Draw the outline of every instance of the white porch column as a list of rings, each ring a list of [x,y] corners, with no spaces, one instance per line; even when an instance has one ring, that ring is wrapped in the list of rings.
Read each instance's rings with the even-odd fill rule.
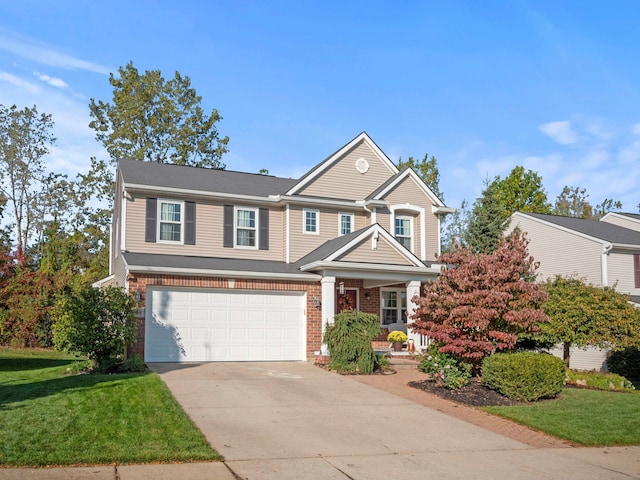
[[[419,296],[420,294],[421,281],[410,281],[406,283],[407,305],[407,312],[408,316],[412,315],[417,308],[417,304],[413,300],[413,296]],[[420,352],[420,348],[427,345],[422,345],[422,335],[412,332],[411,329],[407,328],[407,332],[408,338],[413,340],[416,351]],[[407,325],[413,322],[409,317],[407,320]]]
[[[322,300],[322,333],[323,339],[327,323],[332,324],[334,323],[335,304],[335,285],[336,277],[332,276],[326,276],[321,279]],[[327,355],[329,352],[326,344],[322,343],[321,350],[321,355]]]

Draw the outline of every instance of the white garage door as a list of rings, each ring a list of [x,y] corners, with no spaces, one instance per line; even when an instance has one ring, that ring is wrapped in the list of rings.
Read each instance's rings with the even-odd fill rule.
[[[306,356],[306,324],[304,315],[305,294],[301,292],[272,292],[244,290],[224,290],[184,289],[149,287],[147,291],[146,307],[145,362],[223,361],[259,361],[304,360]]]

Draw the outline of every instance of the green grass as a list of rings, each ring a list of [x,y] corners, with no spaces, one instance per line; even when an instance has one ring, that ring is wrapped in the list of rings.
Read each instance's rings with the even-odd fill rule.
[[[540,401],[531,404],[508,407],[485,407],[486,411],[515,421],[555,436],[586,446],[640,445],[640,392],[626,393],[583,389],[565,388],[557,399]]]
[[[128,463],[205,461],[221,459],[177,403],[159,377],[154,373],[117,375],[81,375],[69,374],[78,360],[71,356],[44,350],[22,350],[0,349],[0,465],[27,466]]]

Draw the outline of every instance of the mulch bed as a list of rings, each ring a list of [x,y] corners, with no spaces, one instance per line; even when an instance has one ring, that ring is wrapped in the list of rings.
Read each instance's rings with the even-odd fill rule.
[[[409,386],[434,394],[442,398],[466,405],[477,407],[490,406],[509,406],[522,404],[520,402],[509,399],[498,392],[490,389],[482,385],[479,379],[473,377],[466,386],[460,389],[452,390],[438,384],[434,380],[429,380],[409,382]]]

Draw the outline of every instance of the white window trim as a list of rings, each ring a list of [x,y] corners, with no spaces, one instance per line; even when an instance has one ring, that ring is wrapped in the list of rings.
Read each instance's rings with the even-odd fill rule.
[[[351,233],[355,230],[355,216],[353,213],[343,212],[339,212],[338,217],[338,236],[342,236]],[[342,233],[342,217],[344,216],[348,216],[351,220],[350,224],[351,228],[350,232],[346,233]]]
[[[233,229],[233,240],[234,248],[238,249],[257,250],[259,246],[259,207],[234,206]],[[255,241],[253,246],[239,245],[237,244],[238,216],[238,210],[254,211],[255,224],[254,228],[255,234]],[[251,230],[248,228],[242,228],[246,230]]]
[[[320,235],[320,211],[317,209],[302,209],[302,228],[303,234],[308,235]],[[306,231],[306,216],[307,212],[315,212],[316,227],[316,231]]]
[[[397,303],[396,310],[398,314],[398,323],[407,323],[407,318],[402,316],[402,294],[407,292],[405,288],[380,288],[380,322],[381,326],[389,325],[391,324],[384,324],[384,318],[383,314],[385,309],[383,306],[383,292],[397,292]],[[406,301],[406,306],[405,310],[408,311],[409,305],[409,301],[407,296]]]
[[[415,212],[418,220],[420,231],[420,252],[416,251],[415,246],[416,233],[415,230],[415,222],[412,222],[412,246],[411,251],[423,261],[427,260],[426,253],[426,224],[425,217],[426,219],[425,209],[421,207],[407,203],[408,204],[397,204],[389,206],[389,211],[391,212],[390,219],[390,226],[389,230],[395,238],[395,223],[396,211]],[[403,216],[401,212],[398,216]]]
[[[414,232],[414,220],[413,216],[400,214],[401,215],[393,215],[393,234],[396,239],[399,237],[396,233],[395,222],[397,220],[409,220],[409,228],[410,232],[408,238],[410,239],[410,243],[409,250],[414,253],[414,241],[415,237]],[[407,238],[406,234],[405,236],[400,237],[403,238]]]
[[[184,245],[184,236],[185,214],[185,202],[180,200],[170,199],[158,199],[156,210],[157,211],[156,234],[157,243],[171,244],[180,245]],[[174,222],[162,221],[162,211],[161,207],[162,203],[172,204],[176,204],[180,205],[180,241],[168,240],[162,240],[160,235],[161,229],[160,227],[162,223],[178,223]]]

